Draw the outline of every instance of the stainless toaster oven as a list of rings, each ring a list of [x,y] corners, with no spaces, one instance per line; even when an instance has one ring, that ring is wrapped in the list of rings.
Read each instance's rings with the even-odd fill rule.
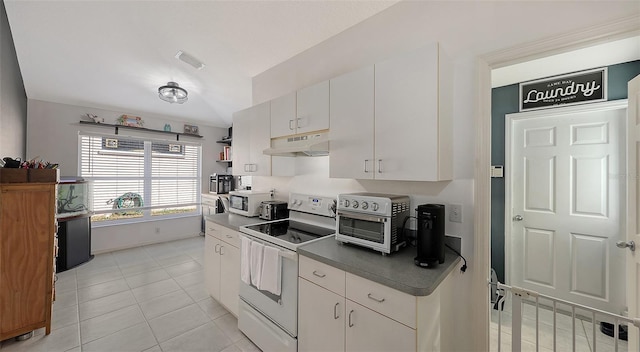
[[[374,193],[354,193],[352,194],[338,194],[336,229],[336,240],[343,242],[370,248],[380,252],[384,255],[396,251],[405,245],[401,230],[405,218],[409,217],[410,201],[409,196],[403,195],[380,194]]]

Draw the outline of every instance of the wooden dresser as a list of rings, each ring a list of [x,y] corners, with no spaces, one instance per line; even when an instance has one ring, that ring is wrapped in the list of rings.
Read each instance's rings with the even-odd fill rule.
[[[35,170],[53,172],[53,180],[49,177],[28,177],[22,179],[20,174],[17,178],[7,175],[6,169],[0,169],[0,341],[24,334],[43,327],[46,327],[46,334],[50,334],[51,324],[52,302],[54,298],[54,267],[56,223],[55,219],[56,183],[57,173],[53,170]]]

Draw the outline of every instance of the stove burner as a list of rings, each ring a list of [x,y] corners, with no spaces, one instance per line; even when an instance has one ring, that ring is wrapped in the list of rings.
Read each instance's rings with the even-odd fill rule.
[[[291,220],[280,221],[247,226],[247,228],[294,244],[299,244],[321,237],[333,234],[336,231],[333,229],[329,229]]]

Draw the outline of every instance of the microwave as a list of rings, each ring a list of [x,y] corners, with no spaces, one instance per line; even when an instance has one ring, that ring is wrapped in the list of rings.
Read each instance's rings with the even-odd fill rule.
[[[234,184],[234,179],[232,175],[218,174],[212,174],[210,177],[209,189],[209,193],[216,194],[226,194],[233,190]]]
[[[261,202],[271,200],[271,194],[268,192],[258,192],[247,190],[243,191],[229,191],[229,212],[238,214],[249,217],[254,217],[259,215],[261,210]]]
[[[409,196],[371,193],[354,193],[352,194],[342,194],[338,195],[336,223],[336,240],[342,242],[369,248],[380,252],[384,255],[397,251],[406,244],[402,231],[405,219],[409,217],[410,201]]]

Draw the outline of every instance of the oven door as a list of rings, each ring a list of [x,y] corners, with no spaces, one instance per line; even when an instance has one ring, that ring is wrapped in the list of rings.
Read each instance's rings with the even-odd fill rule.
[[[251,236],[246,236],[252,240],[259,242],[266,246],[277,247],[281,252],[282,261],[281,284],[281,294],[279,297],[274,295],[267,291],[263,291],[259,290],[253,286],[240,281],[239,295],[243,301],[259,312],[292,337],[297,337],[297,305],[298,287],[297,283],[298,275],[298,256],[296,252],[261,240]],[[242,331],[251,339],[252,331]],[[241,314],[239,320],[243,319]]]
[[[336,239],[342,242],[347,242],[361,245],[388,253],[389,253],[391,238],[391,221],[389,217],[362,214],[352,212],[338,211],[337,218],[337,230]]]

